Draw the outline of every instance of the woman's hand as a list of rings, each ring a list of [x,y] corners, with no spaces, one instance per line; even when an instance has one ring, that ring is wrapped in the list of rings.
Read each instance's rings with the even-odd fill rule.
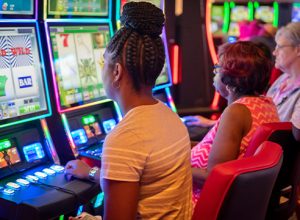
[[[199,115],[194,115],[196,116],[187,116],[183,117],[183,119],[186,125],[189,126],[194,126],[207,127],[211,127],[217,122],[214,120],[212,120]]]
[[[69,220],[102,220],[101,216],[93,216],[85,212],[84,212],[79,215],[75,217],[69,217]]]
[[[74,177],[82,179],[88,179],[89,176],[90,166],[83,162],[84,161],[78,160],[72,160],[68,162],[65,167],[65,174],[68,175],[74,176]]]

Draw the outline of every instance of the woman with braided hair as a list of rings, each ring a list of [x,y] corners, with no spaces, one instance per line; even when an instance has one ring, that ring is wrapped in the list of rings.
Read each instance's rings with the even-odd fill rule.
[[[119,104],[124,116],[122,120],[107,136],[104,143],[100,172],[96,167],[92,168],[79,160],[71,161],[66,165],[66,174],[72,175],[78,178],[91,178],[95,181],[100,181],[104,195],[104,219],[190,219],[192,210],[191,198],[192,186],[192,181],[190,161],[190,143],[188,133],[178,116],[161,102],[153,98],[152,89],[163,67],[165,60],[164,46],[160,36],[164,23],[164,16],[161,10],[152,4],[144,2],[131,2],[125,4],[121,18],[122,27],[113,37],[108,45],[104,54],[102,79],[108,97],[114,100]],[[73,219],[83,219],[82,215]]]

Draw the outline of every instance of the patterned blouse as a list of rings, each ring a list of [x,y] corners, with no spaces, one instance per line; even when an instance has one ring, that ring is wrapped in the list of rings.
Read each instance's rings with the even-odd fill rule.
[[[250,130],[247,135],[243,137],[241,144],[238,158],[242,158],[245,152],[249,142],[255,131],[260,125],[264,123],[277,122],[279,121],[278,113],[277,112],[276,107],[271,98],[264,97],[263,95],[259,97],[243,97],[235,101],[234,103],[239,103],[244,105],[250,110],[252,118],[252,125]],[[220,118],[216,123],[203,139],[200,143],[199,143],[192,149],[191,156],[191,163],[192,167],[197,168],[207,168],[209,155],[215,137],[219,126]],[[193,184],[193,200],[194,206],[200,196],[201,188]]]

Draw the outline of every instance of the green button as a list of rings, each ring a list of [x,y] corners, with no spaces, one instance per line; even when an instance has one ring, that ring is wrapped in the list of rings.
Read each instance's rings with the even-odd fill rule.
[[[11,147],[12,146],[10,141],[7,139],[2,139],[4,140],[0,140],[0,151],[4,150]]]
[[[1,75],[0,78],[0,98],[2,96],[6,96],[5,89],[6,82],[8,78],[6,77],[8,76],[5,76]]]

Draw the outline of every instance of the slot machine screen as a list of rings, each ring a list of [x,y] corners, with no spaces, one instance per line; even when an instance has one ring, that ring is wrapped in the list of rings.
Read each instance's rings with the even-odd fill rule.
[[[241,6],[235,6],[235,7],[231,9],[230,19],[231,19],[229,28],[228,33],[229,36],[239,37],[240,33],[239,29],[239,25],[238,23],[245,20],[248,20],[249,16],[249,12],[247,6],[243,6],[239,5]]]
[[[292,22],[299,22],[300,20],[300,4],[294,3],[292,9]]]
[[[14,26],[0,27],[0,125],[24,119],[27,119],[34,116],[46,114],[48,112],[44,80],[44,75],[42,71],[42,67],[37,40],[35,24],[30,25],[28,24],[20,24],[20,26]]]
[[[13,145],[11,141],[7,139],[3,139],[5,140],[0,140],[0,168],[4,168],[12,165],[17,163],[21,161],[17,148]]]
[[[237,22],[231,22],[230,25],[228,33],[228,37],[229,36],[239,37],[240,33],[239,26]]]
[[[106,46],[110,39],[109,25],[89,25],[85,24],[64,26],[63,24],[60,26],[56,25],[50,25],[49,28],[54,66],[55,70],[56,80],[60,101],[60,105],[61,109],[66,109],[86,104],[93,102],[107,99],[104,89],[101,77],[101,67],[99,62],[105,50]]]
[[[108,0],[48,0],[48,15],[52,15],[53,16],[57,15],[59,16],[64,15],[85,16],[108,16],[109,12],[108,7]]]
[[[240,35],[239,22],[242,21],[248,20],[249,16],[249,14],[248,7],[243,5],[238,5],[231,9],[230,16],[230,23],[228,32],[228,36],[230,36],[239,37]]]
[[[248,20],[249,18],[249,13],[248,8],[249,7],[245,6],[239,5],[241,6],[235,6],[235,7],[231,9],[231,12],[230,17],[231,21],[236,22],[242,21],[244,20]]]
[[[261,20],[267,23],[273,23],[274,17],[274,10],[272,6],[262,6],[258,7],[255,11],[255,16],[254,14],[255,19]]]
[[[0,0],[0,15],[33,15],[34,5],[34,1],[32,0]]]
[[[171,82],[170,83],[170,78],[168,72],[167,62],[165,62],[164,66],[161,73],[160,74],[157,79],[155,85],[155,87],[163,85],[170,84]]]
[[[211,30],[214,35],[218,34],[222,34],[222,28],[224,20],[224,6],[222,5],[212,5],[211,12]]]

